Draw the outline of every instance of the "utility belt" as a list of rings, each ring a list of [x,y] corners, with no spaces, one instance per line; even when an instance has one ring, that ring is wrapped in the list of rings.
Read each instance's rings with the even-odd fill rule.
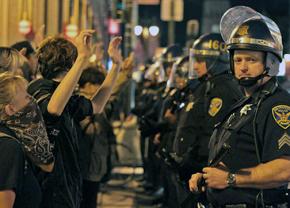
[[[175,170],[179,167],[179,164],[175,161],[170,152],[167,151],[165,147],[163,147],[159,149],[156,155],[157,155],[158,158],[170,168],[170,169]]]
[[[251,205],[244,203],[246,204],[233,204],[223,205],[221,206],[217,205],[209,204],[208,208],[258,208],[262,207],[261,205],[257,206],[253,205]],[[288,208],[288,203],[286,202],[287,203],[277,204],[269,204],[264,205],[264,208]]]

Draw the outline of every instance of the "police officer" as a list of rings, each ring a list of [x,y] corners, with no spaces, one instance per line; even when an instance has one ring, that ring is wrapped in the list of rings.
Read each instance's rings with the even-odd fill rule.
[[[203,177],[207,188],[208,198],[213,207],[289,207],[286,202],[288,197],[286,193],[287,185],[290,179],[290,133],[289,129],[290,95],[278,85],[276,78],[278,71],[279,63],[282,59],[282,46],[281,35],[278,27],[273,21],[248,7],[239,6],[232,8],[225,13],[221,20],[221,32],[230,53],[231,69],[239,83],[245,91],[246,98],[234,105],[231,109],[229,114],[215,130],[211,138],[209,161],[220,160],[217,166],[204,168],[201,173],[192,175],[189,184],[191,191],[198,191],[198,183]]]
[[[213,33],[203,35],[196,40],[191,51],[191,64],[199,77],[200,83],[198,87],[185,105],[180,114],[177,130],[174,141],[173,151],[173,156],[179,165],[177,169],[178,175],[177,175],[179,184],[177,185],[180,207],[192,207],[196,203],[194,200],[185,204],[186,198],[189,192],[186,188],[187,182],[192,174],[201,170],[206,166],[208,158],[208,145],[210,136],[214,128],[214,125],[220,121],[227,111],[229,107],[240,99],[242,95],[237,83],[229,72],[228,55],[226,51],[225,45],[220,34]]]
[[[156,153],[160,146],[160,141],[156,142],[155,135],[161,133],[162,136],[159,138],[164,138],[168,136],[168,133],[174,131],[174,127],[172,129],[167,120],[164,120],[165,113],[168,106],[165,104],[170,96],[171,97],[174,93],[170,88],[166,91],[166,81],[171,71],[173,64],[182,54],[182,48],[177,45],[172,45],[164,50],[160,58],[149,68],[147,73],[145,73],[145,78],[153,77],[157,78],[158,85],[156,90],[156,94],[154,97],[154,104],[145,106],[150,107],[144,114],[140,120],[141,137],[141,147],[147,146],[148,153],[144,152],[147,157],[144,161],[146,165],[145,172],[149,182],[153,185],[152,191],[148,192],[152,198],[148,200],[155,200],[156,202],[155,198],[160,198],[161,194],[156,193],[162,193],[164,189],[166,194],[167,192],[165,175],[165,170],[164,166],[160,164],[160,160],[156,157]],[[164,134],[163,131],[168,128],[168,132],[166,132],[167,135],[163,137]],[[166,202],[169,197],[164,196],[164,203],[168,203]],[[174,197],[177,194],[173,194]]]
[[[191,93],[192,89],[196,87],[197,80],[190,80],[190,83],[188,85],[188,67],[189,57],[185,56],[178,59],[173,65],[171,72],[170,77],[167,83],[167,87],[170,86],[173,88],[164,100],[161,113],[160,125],[162,122],[162,128],[160,128],[160,132],[155,136],[155,142],[159,143],[158,154],[162,162],[162,167],[161,172],[163,180],[164,192],[164,203],[168,208],[173,207],[178,207],[176,195],[177,196],[175,185],[174,177],[174,173],[172,170],[176,165],[170,154],[172,151],[173,141],[175,136],[178,116],[181,108],[183,108],[184,104]]]

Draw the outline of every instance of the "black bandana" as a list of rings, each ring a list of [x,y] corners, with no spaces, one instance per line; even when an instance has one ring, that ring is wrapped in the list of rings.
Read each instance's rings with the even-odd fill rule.
[[[18,140],[22,144],[27,155],[35,164],[47,164],[51,163],[54,159],[52,151],[53,147],[49,141],[47,134],[46,129],[42,115],[40,110],[35,100],[33,98],[23,109],[11,116],[10,116],[3,121],[5,125],[13,131],[16,135]]]

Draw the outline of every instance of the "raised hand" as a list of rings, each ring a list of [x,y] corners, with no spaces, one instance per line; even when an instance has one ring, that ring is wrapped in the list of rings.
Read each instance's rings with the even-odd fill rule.
[[[132,72],[132,71],[134,67],[134,54],[132,51],[129,56],[125,59],[122,65],[122,66],[121,70],[124,71],[128,71]]]
[[[95,54],[96,58],[96,62],[103,61],[104,55],[104,51],[103,42],[99,41],[100,42],[96,42],[93,47],[93,53]]]
[[[108,48],[108,53],[113,62],[113,63],[118,65],[122,64],[122,60],[123,60],[121,53],[119,49],[120,44],[122,40],[123,39],[119,36],[120,37],[116,37],[111,40]]]
[[[78,55],[81,56],[89,57],[91,54],[91,48],[92,40],[92,36],[95,31],[96,30],[84,30],[79,33],[79,34],[73,41],[75,45],[76,46],[78,51]]]
[[[35,34],[34,41],[36,47],[38,47],[42,41],[43,41],[45,37],[44,36],[44,32],[45,26],[44,24],[40,26],[37,30]]]

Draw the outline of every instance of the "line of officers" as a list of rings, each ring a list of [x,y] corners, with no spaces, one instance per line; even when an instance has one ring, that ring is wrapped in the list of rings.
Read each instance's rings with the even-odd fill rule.
[[[161,57],[148,67],[142,83],[143,87],[139,94],[136,106],[133,112],[139,117],[139,124],[141,132],[141,148],[144,165],[144,174],[147,187],[164,187],[163,207],[229,207],[233,208],[262,207],[270,208],[279,207],[290,207],[287,187],[290,180],[290,133],[289,129],[290,103],[290,95],[279,86],[276,77],[282,57],[283,46],[280,31],[277,25],[270,19],[248,7],[238,6],[230,9],[223,15],[220,25],[221,34],[213,33],[203,35],[196,40],[187,56],[183,56],[182,51],[176,44],[165,50]]]

